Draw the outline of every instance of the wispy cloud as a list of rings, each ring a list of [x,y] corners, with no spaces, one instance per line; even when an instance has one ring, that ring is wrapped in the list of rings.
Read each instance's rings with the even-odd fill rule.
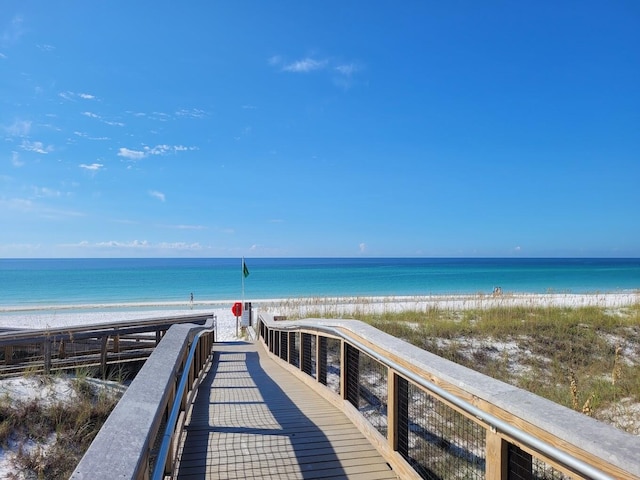
[[[100,141],[110,140],[110,137],[92,137],[90,136],[86,133],[78,131],[74,131],[73,134],[79,137],[84,138],[91,140],[102,140]]]
[[[15,120],[14,123],[4,128],[6,133],[11,136],[24,136],[28,135],[31,129],[32,122],[25,120]]]
[[[43,154],[47,154],[53,151],[54,147],[51,145],[46,146],[41,142],[38,141],[34,142],[26,141],[22,141],[21,148],[27,151]]]
[[[335,70],[339,73],[345,76],[349,77],[360,70],[360,66],[353,63],[348,63],[350,64],[342,64],[335,67]]]
[[[77,211],[56,209],[32,200],[23,198],[0,198],[0,210],[7,211],[14,211],[23,214],[32,214],[39,215],[46,218],[54,218],[81,217],[85,215]]]
[[[199,109],[195,108],[193,109],[184,109],[178,110],[178,111],[174,113],[179,117],[202,118],[206,117],[208,112],[204,112],[206,111]]]
[[[57,198],[62,196],[62,192],[46,187],[34,187],[34,194],[36,197],[45,198]]]
[[[147,248],[151,245],[149,241],[143,240],[134,240],[129,242],[111,241],[106,241],[93,244],[98,247],[135,248]],[[91,246],[90,242],[81,242],[78,246]]]
[[[25,163],[21,160],[19,155],[18,152],[14,152],[16,151],[12,152],[12,156],[11,161],[13,166],[16,167],[20,167],[24,166]]]
[[[339,62],[332,59],[321,59],[309,56],[299,60],[293,61],[285,60],[281,55],[276,55],[268,58],[268,64],[284,72],[305,74],[324,71],[331,74],[333,83],[342,88],[349,88],[353,83],[353,78],[357,72],[362,70],[361,64],[354,62]]]
[[[58,95],[62,98],[69,101],[76,101],[79,97],[79,99],[88,100],[95,100],[96,98],[94,95],[86,93],[79,93],[68,91],[64,91],[66,92],[60,92]]]
[[[305,58],[305,59],[296,61],[292,63],[286,64],[282,67],[283,71],[299,73],[306,73],[318,70],[321,70],[327,67],[329,63],[327,60],[318,60],[311,58]]]
[[[23,23],[23,19],[21,15],[17,15],[12,18],[11,22],[8,27],[5,28],[0,35],[0,46],[7,48],[17,42],[22,36],[24,33]]]
[[[148,192],[150,196],[159,200],[163,202],[165,202],[165,194],[161,192],[152,190]]]
[[[204,230],[208,228],[202,225],[188,225],[180,224],[178,225],[163,225],[164,228],[176,229],[181,230]]]
[[[155,243],[144,240],[120,241],[112,240],[92,243],[93,242],[83,241],[73,244],[65,244],[59,246],[89,249],[95,248],[102,249],[109,249],[128,250],[126,249],[157,251],[161,250],[192,251],[198,251],[203,249],[202,245],[197,242],[192,243],[182,242],[161,242]]]
[[[144,146],[142,150],[133,150],[125,147],[121,147],[117,155],[135,161],[151,156],[161,156],[179,152],[197,150],[197,147],[189,147],[181,145],[169,146],[171,145],[162,144],[152,147]]]
[[[99,163],[94,163],[90,164],[80,164],[79,167],[86,170],[93,172],[96,172],[100,170],[104,167],[104,165]]]

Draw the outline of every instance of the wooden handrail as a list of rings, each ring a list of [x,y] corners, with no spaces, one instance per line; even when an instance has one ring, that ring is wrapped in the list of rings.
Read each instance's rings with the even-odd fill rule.
[[[408,478],[433,475],[434,458],[466,473],[492,479],[508,478],[510,472],[517,471],[531,476],[535,470],[550,471],[578,478],[640,478],[640,438],[532,394],[431,354],[359,321],[310,319],[291,322],[274,321],[270,315],[260,314],[257,327],[260,339],[271,354],[307,383],[345,411],[387,458],[394,467]],[[340,386],[329,385],[326,371],[332,369]],[[327,342],[334,342],[334,357],[327,353]]]

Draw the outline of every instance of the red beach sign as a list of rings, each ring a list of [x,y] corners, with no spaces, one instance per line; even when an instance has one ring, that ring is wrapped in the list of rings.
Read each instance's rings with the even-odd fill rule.
[[[232,306],[231,310],[234,316],[238,317],[242,315],[242,304],[241,302],[237,302]]]

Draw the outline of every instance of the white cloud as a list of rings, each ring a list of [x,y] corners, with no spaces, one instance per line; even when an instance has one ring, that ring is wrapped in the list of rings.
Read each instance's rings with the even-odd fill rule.
[[[143,150],[134,150],[123,147],[120,148],[117,155],[132,160],[139,160],[151,156],[162,156],[177,152],[197,150],[197,147],[190,147],[179,145],[172,146],[164,144],[160,144],[153,147],[145,146],[144,145]]]
[[[161,121],[167,121],[171,119],[171,115],[168,114],[163,112],[152,112],[152,114],[148,117],[151,119]]]
[[[360,243],[358,247],[359,247],[359,252],[361,253],[365,253],[367,247],[365,243]]]
[[[145,240],[140,241],[138,240],[134,240],[129,242],[109,241],[101,242],[96,243],[95,246],[100,247],[114,247],[119,248],[123,247],[128,248],[146,248],[150,246],[149,242]],[[92,246],[87,242],[80,242],[79,246]]]
[[[324,60],[317,60],[310,58],[306,58],[286,65],[283,68],[284,71],[299,73],[305,73],[317,70],[323,69],[328,65],[328,61]]]
[[[195,109],[182,109],[176,112],[175,112],[177,116],[182,117],[200,118],[204,118],[207,114],[204,110],[193,108]]]
[[[352,85],[355,74],[363,68],[356,62],[338,62],[332,59],[319,59],[311,57],[307,57],[297,61],[289,62],[284,60],[279,56],[274,56],[268,59],[268,63],[273,67],[278,68],[282,71],[294,73],[307,73],[324,71],[331,73],[331,80],[337,86],[344,89],[349,89]]]
[[[90,164],[80,164],[79,167],[90,171],[98,171],[104,167],[104,165],[99,163],[94,163]]]
[[[283,60],[282,61],[282,57],[278,55],[271,56],[268,60],[269,65],[273,66],[277,66],[281,64]]]
[[[100,119],[101,118],[100,116],[96,114],[91,112],[85,111],[86,112],[82,112],[82,115],[92,118]]]
[[[193,243],[177,242],[162,242],[157,244],[158,248],[166,250],[201,250],[203,247],[197,242]]]
[[[357,65],[356,65],[352,63],[351,64],[347,64],[341,65],[336,66],[335,69],[337,71],[343,75],[347,76],[351,76],[352,75],[360,69]]]
[[[62,195],[61,191],[51,189],[46,187],[34,187],[34,192],[36,197],[54,198],[61,197]]]
[[[94,95],[82,92],[78,93],[69,91],[64,91],[66,92],[60,92],[58,95],[62,98],[69,101],[74,101],[78,98],[85,100],[95,100],[96,98]]]
[[[30,151],[42,154],[48,154],[54,150],[53,146],[50,145],[46,146],[41,142],[36,142],[22,141],[21,148],[27,151]]]
[[[131,160],[139,160],[145,157],[146,156],[145,152],[141,151],[131,150],[123,147],[119,149],[119,153],[116,155],[121,156],[127,158]]]
[[[120,249],[145,250],[149,251],[170,250],[178,250],[182,251],[191,250],[197,251],[203,249],[202,245],[198,243],[174,242],[163,242],[153,243],[146,240],[118,241],[113,240],[93,243],[84,240],[74,244],[65,244],[59,246],[66,247],[71,247],[87,249],[97,248],[102,249]]]
[[[148,192],[150,196],[159,200],[163,202],[165,202],[165,194],[161,192],[152,190]]]
[[[32,122],[25,120],[16,120],[11,126],[5,127],[5,131],[12,136],[24,136],[28,135],[31,129]]]
[[[126,125],[122,122],[110,121],[104,120],[103,123],[104,123],[111,126],[124,126]]]
[[[83,132],[78,131],[74,131],[73,134],[79,137],[88,139],[89,140],[110,140],[110,138],[108,137],[92,137],[87,134]]]
[[[180,224],[182,225],[169,225],[165,226],[168,228],[172,228],[182,230],[205,230],[206,228],[205,226],[199,225],[186,225]]]
[[[0,59],[7,59],[8,57],[4,54],[1,52],[0,53]]]
[[[56,47],[52,45],[48,44],[38,44],[37,47],[38,48],[43,51],[48,52],[55,50]]]
[[[16,167],[20,167],[24,166],[25,163],[21,160],[20,160],[18,152],[14,152],[16,151],[12,152],[12,156],[11,161],[13,166]]]
[[[0,197],[0,210],[7,211],[14,211],[19,212],[22,214],[36,214],[46,218],[80,217],[85,215],[83,213],[75,211],[54,209],[42,204],[33,201],[29,199],[17,198],[4,199]]]
[[[17,42],[23,34],[24,30],[22,26],[23,20],[21,16],[17,15],[12,18],[10,26],[0,34],[0,46],[7,47]]]

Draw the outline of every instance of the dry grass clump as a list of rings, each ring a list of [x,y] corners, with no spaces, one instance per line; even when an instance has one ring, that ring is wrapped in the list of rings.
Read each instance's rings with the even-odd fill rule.
[[[17,452],[12,459],[15,472],[10,478],[67,479],[92,441],[119,399],[122,391],[102,388],[85,377],[78,377],[70,380],[74,392],[62,399],[57,399],[53,401],[12,399],[7,395],[0,399],[0,443],[5,450],[10,449]],[[47,382],[48,377],[40,377],[41,382]]]
[[[358,315],[357,311],[353,317],[433,353],[581,412],[618,425],[633,433],[640,433],[640,414],[632,407],[640,404],[640,303],[630,306],[613,309],[601,307],[556,307],[514,306],[483,309],[453,310],[430,309],[426,311]],[[621,400],[636,416],[633,421],[617,422],[614,418]]]

